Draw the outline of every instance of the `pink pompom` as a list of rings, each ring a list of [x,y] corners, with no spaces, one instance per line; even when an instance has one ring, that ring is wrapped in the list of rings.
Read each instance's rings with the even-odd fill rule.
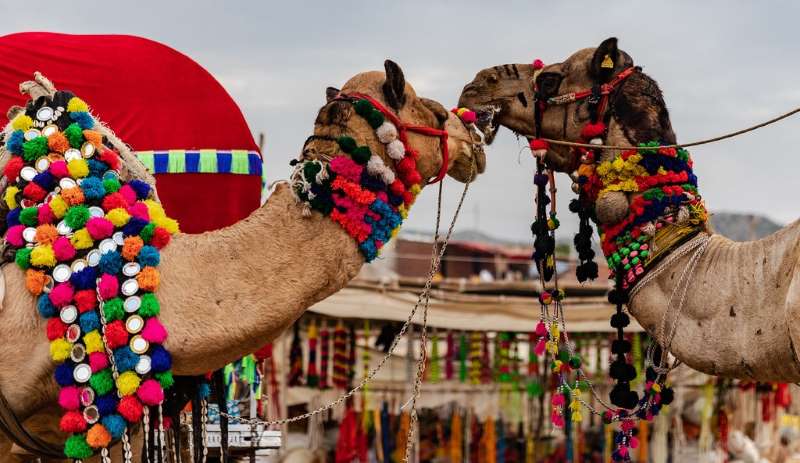
[[[103,274],[100,279],[100,281],[98,284],[98,291],[102,299],[107,300],[111,299],[117,296],[119,289],[119,284],[118,280],[115,276],[108,274]]]
[[[65,306],[69,304],[72,300],[74,293],[73,287],[67,282],[63,282],[65,283],[60,283],[55,286],[50,293],[49,297],[53,305],[60,308]]]
[[[152,343],[163,343],[167,336],[167,331],[156,317],[151,317],[146,322],[141,334],[144,339]]]
[[[587,140],[597,137],[601,136],[605,132],[606,128],[605,124],[602,122],[595,123],[587,123],[583,128],[581,132],[581,137]]]
[[[89,364],[91,368],[92,372],[97,372],[102,370],[108,367],[109,365],[107,354],[104,352],[94,352],[89,355]]]
[[[145,203],[137,202],[127,208],[127,212],[132,216],[148,221],[150,220],[149,211]]]
[[[553,406],[564,406],[565,404],[565,398],[563,394],[554,394],[551,401]]]
[[[66,162],[62,160],[59,160],[54,162],[50,165],[49,172],[56,177],[61,178],[68,176],[68,171]]]
[[[56,239],[53,245],[53,249],[57,260],[62,262],[71,260],[76,256],[76,251],[74,247],[68,238],[62,236]]]
[[[66,410],[76,410],[80,407],[79,392],[78,388],[74,386],[67,386],[60,390],[58,402],[61,407]]]
[[[546,343],[544,339],[540,339],[537,343],[534,350],[536,355],[539,356],[543,355],[545,351]]]
[[[546,325],[541,320],[536,326],[535,330],[535,334],[540,337],[547,335],[547,330]]]
[[[621,457],[625,458],[628,454],[628,449],[626,446],[622,445],[620,445],[618,449],[618,452]]]
[[[535,70],[539,70],[543,68],[544,67],[544,63],[543,62],[541,59],[535,59],[532,64],[533,69]]]
[[[475,123],[477,119],[477,115],[474,111],[468,110],[463,113],[460,117],[463,122],[467,124],[474,123]]]
[[[55,217],[49,204],[44,204],[38,208],[38,220],[39,224],[49,224],[55,222]]]
[[[119,192],[126,201],[129,206],[134,204],[136,202],[137,198],[135,190],[131,186],[126,184],[120,188]]]
[[[159,383],[153,379],[148,379],[140,385],[136,393],[143,404],[153,406],[160,404],[164,399],[164,392]]]
[[[630,447],[634,449],[638,448],[639,444],[639,442],[637,438],[635,437],[631,437],[630,442]]]
[[[22,225],[16,225],[9,228],[6,233],[6,239],[12,246],[16,247],[20,247],[24,245],[23,232],[26,226]]]
[[[92,217],[86,222],[86,227],[91,237],[96,240],[104,239],[112,235],[114,228],[113,223],[108,219],[101,217]]]

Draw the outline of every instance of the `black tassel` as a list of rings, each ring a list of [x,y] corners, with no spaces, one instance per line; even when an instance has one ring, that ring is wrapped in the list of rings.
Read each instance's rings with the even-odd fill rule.
[[[219,410],[219,415],[221,438],[220,446],[222,458],[221,459],[222,463],[228,463],[228,418],[223,415],[228,413],[224,380],[224,373],[221,368],[213,373],[213,384]]]
[[[192,396],[192,418],[193,440],[192,444],[194,457],[194,463],[201,463],[202,457],[202,450],[203,446],[202,437],[202,425],[201,421],[202,401],[199,392]]]

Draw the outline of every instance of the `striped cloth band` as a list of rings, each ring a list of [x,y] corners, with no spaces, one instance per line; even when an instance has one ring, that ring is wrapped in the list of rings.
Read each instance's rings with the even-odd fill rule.
[[[174,150],[146,151],[137,151],[136,156],[153,174],[183,173],[218,173],[252,175],[263,176],[263,166],[261,157],[258,152],[246,150],[218,150],[214,149],[186,150],[176,149]]]

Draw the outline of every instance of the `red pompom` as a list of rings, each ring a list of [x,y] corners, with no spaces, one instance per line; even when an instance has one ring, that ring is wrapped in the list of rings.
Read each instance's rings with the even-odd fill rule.
[[[535,59],[532,64],[533,69],[535,70],[539,70],[543,68],[544,67],[544,63],[543,62],[541,59]]]
[[[389,185],[390,190],[393,194],[397,196],[402,195],[405,191],[405,187],[401,181],[397,179],[394,179],[396,180]]]
[[[169,232],[165,229],[161,227],[156,227],[153,232],[150,244],[156,248],[160,249],[166,246],[171,240],[171,236]]]
[[[9,181],[13,181],[18,177],[19,173],[24,165],[24,162],[22,158],[18,156],[13,156],[7,163],[4,169],[4,174]]]
[[[103,199],[102,205],[103,209],[107,212],[113,209],[117,208],[121,208],[125,209],[128,207],[128,203],[126,199],[119,192],[115,192],[108,195]]]
[[[52,341],[62,337],[66,334],[67,326],[59,317],[53,317],[48,319],[47,324],[46,331],[48,340]]]
[[[541,150],[545,150],[549,149],[549,144],[546,140],[538,138],[534,138],[536,139],[532,139],[529,143],[530,148],[532,151]]]
[[[97,296],[95,290],[82,290],[75,293],[74,298],[77,307],[80,313],[83,313],[92,310],[96,307],[97,303]]]
[[[105,332],[106,340],[109,348],[114,349],[128,344],[128,334],[122,321],[116,320],[106,325]]]
[[[601,136],[605,132],[606,128],[605,124],[601,122],[595,123],[587,123],[583,128],[581,132],[581,137],[587,140]]]
[[[410,172],[403,176],[404,183],[409,187],[413,185],[420,184],[422,183],[422,179],[420,173],[415,170]]]
[[[109,149],[103,149],[98,158],[110,166],[111,170],[118,170],[120,165],[120,160],[118,155],[113,151]]]
[[[35,183],[33,182],[27,184],[23,190],[23,195],[27,198],[37,202],[39,202],[44,199],[47,193],[42,187]]]
[[[407,156],[397,163],[396,168],[399,174],[403,175],[416,170],[416,162],[411,156]]]
[[[404,203],[408,206],[410,206],[414,201],[414,195],[413,195],[408,191],[407,191],[403,193],[403,197]]]
[[[60,428],[63,432],[70,433],[79,433],[84,432],[87,428],[87,424],[82,414],[77,411],[69,411],[63,415],[60,421]]]
[[[117,409],[120,414],[129,422],[136,423],[141,419],[143,409],[142,405],[136,397],[132,395],[121,398],[119,403]]]

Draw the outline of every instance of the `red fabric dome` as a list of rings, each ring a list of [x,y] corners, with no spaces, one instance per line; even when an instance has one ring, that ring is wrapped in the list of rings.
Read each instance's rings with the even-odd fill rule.
[[[94,113],[137,152],[148,151],[165,152],[155,155],[157,187],[166,211],[180,222],[182,232],[197,233],[229,225],[245,217],[260,205],[261,167],[256,144],[239,108],[222,86],[204,69],[185,55],[160,43],[139,37],[122,35],[76,35],[34,32],[0,36],[0,106],[3,112],[12,105],[24,105],[26,99],[18,91],[19,83],[32,79],[34,71],[40,71],[61,90],[70,90],[87,102]],[[230,150],[244,150],[236,154],[250,154],[248,174],[218,173],[164,173],[167,159],[166,150],[187,150],[184,165],[170,167],[170,171],[198,172],[197,150],[220,151],[219,171],[230,171]]]

